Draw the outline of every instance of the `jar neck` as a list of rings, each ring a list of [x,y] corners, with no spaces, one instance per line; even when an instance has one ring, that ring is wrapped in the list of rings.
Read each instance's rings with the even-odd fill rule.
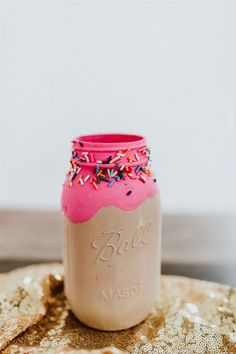
[[[149,157],[149,152],[146,145],[146,140],[143,136],[124,134],[98,134],[96,135],[83,135],[78,137],[72,141],[72,157],[71,162],[80,165],[94,166],[97,164],[101,164],[105,167],[113,167],[117,165],[133,166],[147,164]]]

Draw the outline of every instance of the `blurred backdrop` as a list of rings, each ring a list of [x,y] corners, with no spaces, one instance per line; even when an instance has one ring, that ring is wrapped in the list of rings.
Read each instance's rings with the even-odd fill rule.
[[[234,262],[236,194],[236,3],[232,1],[66,1],[16,1],[0,1],[1,22],[0,41],[1,84],[0,153],[0,206],[2,210],[2,223],[5,227],[2,238],[6,236],[10,226],[3,211],[24,209],[59,210],[61,188],[68,165],[70,154],[70,141],[79,134],[103,132],[133,132],[147,136],[152,154],[152,164],[161,189],[163,213],[174,217],[165,226],[164,253],[168,262],[179,252],[173,252],[173,244],[180,248],[179,240],[191,240],[185,256],[201,264],[210,259],[216,263],[225,261]],[[175,219],[179,214],[191,217],[212,215],[194,228],[192,219]],[[217,244],[219,252],[211,258]],[[193,243],[200,237],[201,242],[197,246]],[[3,256],[10,250],[7,245]],[[186,261],[182,253],[179,260]],[[202,247],[202,242],[207,242],[207,246]]]

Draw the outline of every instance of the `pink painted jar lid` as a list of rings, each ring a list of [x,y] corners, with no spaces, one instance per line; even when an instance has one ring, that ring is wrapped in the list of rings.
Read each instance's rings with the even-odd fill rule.
[[[70,161],[71,167],[67,175],[66,181],[63,186],[62,199],[62,210],[73,223],[86,222],[96,214],[102,207],[113,206],[125,211],[133,210],[140,206],[147,198],[153,196],[159,191],[156,183],[149,166],[149,151],[146,145],[146,139],[140,135],[122,134],[97,134],[95,135],[83,135],[78,137],[72,141],[72,156]]]

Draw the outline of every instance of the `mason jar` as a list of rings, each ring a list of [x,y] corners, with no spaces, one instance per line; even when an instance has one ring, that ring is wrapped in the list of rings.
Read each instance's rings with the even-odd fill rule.
[[[158,300],[160,277],[161,221],[160,208],[160,195],[156,180],[150,168],[150,157],[145,138],[137,135],[119,134],[81,135],[72,142],[72,153],[70,161],[70,166],[62,192],[62,208],[64,247],[65,292],[73,312],[80,321],[91,327],[102,330],[122,330],[138,324],[146,318]]]

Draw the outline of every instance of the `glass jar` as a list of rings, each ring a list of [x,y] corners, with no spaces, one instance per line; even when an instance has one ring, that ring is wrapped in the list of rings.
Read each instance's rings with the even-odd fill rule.
[[[72,156],[70,162],[71,166],[63,186],[62,199],[62,208],[64,243],[65,291],[73,312],[80,321],[91,327],[102,330],[119,330],[131,327],[139,323],[145,319],[157,302],[160,276],[161,221],[160,208],[160,195],[158,187],[149,165],[149,151],[146,145],[146,139],[142,136],[123,134],[84,135],[77,138],[72,142]]]

